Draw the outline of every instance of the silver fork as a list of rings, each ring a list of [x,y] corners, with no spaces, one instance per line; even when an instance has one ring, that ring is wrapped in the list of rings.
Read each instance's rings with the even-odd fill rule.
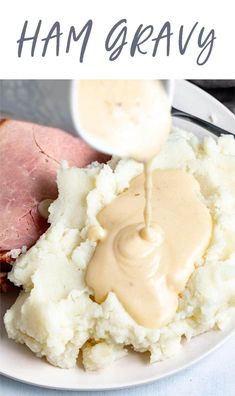
[[[228,131],[209,122],[191,114],[185,112],[176,108],[172,107],[171,112],[172,116],[184,119],[200,126],[206,128],[206,129],[214,134],[219,137],[219,136],[227,134],[228,135],[233,135],[234,137],[235,130],[234,133]]]

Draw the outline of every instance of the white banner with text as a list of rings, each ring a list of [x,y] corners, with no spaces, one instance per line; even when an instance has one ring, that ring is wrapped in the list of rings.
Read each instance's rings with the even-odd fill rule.
[[[231,79],[235,78],[235,32],[234,1],[226,0],[219,2],[208,0],[191,1],[187,0],[170,0],[158,1],[146,0],[142,2],[123,0],[116,1],[104,0],[61,0],[42,0],[38,1],[26,0],[14,1],[1,2],[0,45],[0,78],[36,79],[41,78],[151,78],[216,78]]]

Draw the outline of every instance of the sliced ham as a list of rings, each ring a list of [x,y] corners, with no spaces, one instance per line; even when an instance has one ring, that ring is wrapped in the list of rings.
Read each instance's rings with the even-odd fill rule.
[[[7,274],[4,272],[0,272],[0,293],[5,293],[9,291],[13,286],[7,278]]]
[[[93,161],[105,162],[107,157],[91,148],[81,140],[70,135],[60,130],[17,121],[7,120],[0,125],[0,211],[1,215],[0,230],[0,252],[8,251],[12,249],[32,246],[39,237],[48,227],[47,221],[38,213],[38,203],[45,199],[54,199],[57,197],[56,174],[62,160],[67,160],[70,166],[84,167]]]

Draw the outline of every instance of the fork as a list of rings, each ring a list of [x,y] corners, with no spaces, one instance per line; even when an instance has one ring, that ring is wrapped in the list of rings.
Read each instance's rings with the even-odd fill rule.
[[[206,128],[206,129],[214,134],[219,137],[222,135],[234,135],[235,134],[224,129],[209,122],[198,117],[173,107],[171,109],[171,113],[173,117],[176,117],[184,119],[200,126]]]

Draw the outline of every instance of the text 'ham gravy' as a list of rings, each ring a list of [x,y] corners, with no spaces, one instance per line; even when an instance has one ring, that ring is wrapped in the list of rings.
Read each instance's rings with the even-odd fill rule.
[[[102,303],[110,291],[114,291],[121,303],[136,322],[146,327],[157,328],[169,323],[177,309],[179,293],[184,289],[197,261],[201,258],[210,240],[212,224],[208,209],[200,199],[200,188],[194,177],[181,170],[151,170],[151,162],[166,141],[171,127],[170,103],[166,92],[161,82],[157,80],[92,80],[79,82],[79,113],[81,128],[122,157],[127,157],[144,163],[144,174],[135,178],[131,183],[128,191],[122,193],[100,212],[98,216],[100,227],[92,227],[88,232],[88,238],[98,242],[95,252],[88,266],[85,283],[94,291],[95,302]]]

